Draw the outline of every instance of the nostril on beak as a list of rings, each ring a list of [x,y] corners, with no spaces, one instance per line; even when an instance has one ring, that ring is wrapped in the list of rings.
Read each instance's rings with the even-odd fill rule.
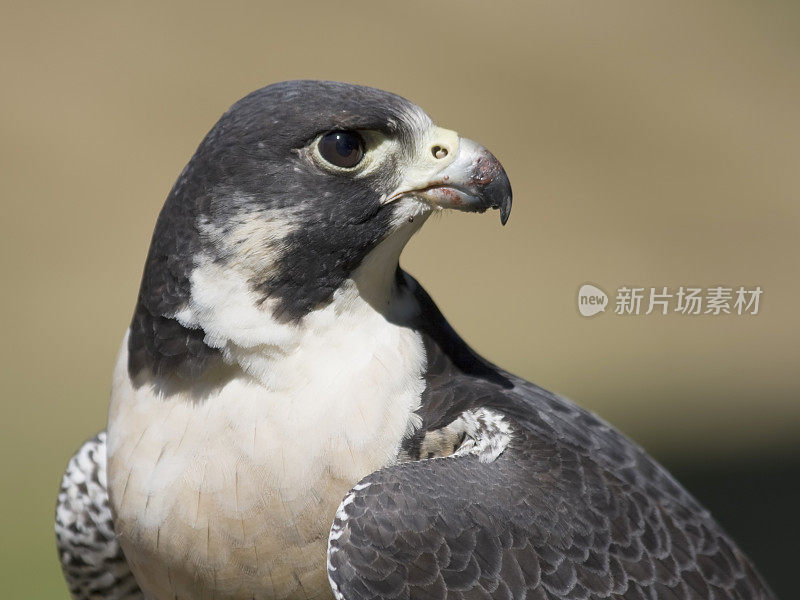
[[[442,159],[448,156],[449,151],[446,147],[439,145],[434,145],[431,149],[432,154],[435,159]]]

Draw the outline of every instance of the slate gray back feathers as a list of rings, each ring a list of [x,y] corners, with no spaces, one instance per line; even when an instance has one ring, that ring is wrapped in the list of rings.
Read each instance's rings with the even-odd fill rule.
[[[443,427],[465,410],[483,406],[503,414],[515,430],[510,445],[494,463],[486,464],[467,456],[406,462],[377,471],[359,482],[342,505],[333,526],[329,550],[329,574],[336,596],[348,600],[373,600],[388,598],[542,600],[612,599],[617,600],[765,600],[775,598],[754,568],[708,513],[671,475],[634,443],[594,415],[563,398],[494,367],[478,355],[455,333],[428,295],[411,277],[399,272],[398,281],[411,287],[422,309],[420,318],[428,359],[425,390],[419,412],[424,426],[404,446],[405,454],[416,460],[420,434]]]

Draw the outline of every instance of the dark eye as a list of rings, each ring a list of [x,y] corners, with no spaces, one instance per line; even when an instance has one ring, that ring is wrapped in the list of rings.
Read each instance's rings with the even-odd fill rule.
[[[325,160],[334,165],[341,168],[351,168],[357,165],[361,160],[365,151],[365,146],[363,138],[357,132],[349,131],[334,131],[324,135],[321,139],[318,146],[319,153]]]

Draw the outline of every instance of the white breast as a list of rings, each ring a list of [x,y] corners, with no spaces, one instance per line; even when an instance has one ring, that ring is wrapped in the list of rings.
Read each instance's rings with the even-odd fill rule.
[[[325,572],[326,539],[336,508],[349,488],[368,473],[395,461],[402,437],[412,425],[422,389],[425,360],[421,338],[415,331],[391,323],[365,299],[353,280],[337,291],[333,302],[305,318],[301,326],[270,322],[268,309],[250,298],[243,282],[230,273],[213,272],[211,265],[193,276],[193,303],[179,317],[188,324],[202,325],[233,369],[220,386],[165,395],[151,382],[134,388],[127,373],[127,341],[123,342],[114,376],[108,431],[109,488],[120,543],[144,592],[155,600],[180,598],[303,598],[330,595]],[[395,299],[394,312],[414,309],[401,305],[410,299]]]

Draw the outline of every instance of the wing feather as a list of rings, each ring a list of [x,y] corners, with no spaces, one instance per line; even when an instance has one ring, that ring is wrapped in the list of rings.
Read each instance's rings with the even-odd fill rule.
[[[129,568],[115,535],[106,484],[106,435],[104,431],[83,444],[69,462],[63,477],[56,508],[55,530],[60,562],[72,597],[76,600],[145,600]]]
[[[338,597],[346,600],[409,599],[445,600],[473,598],[514,599],[546,598],[553,600],[653,598],[751,600],[774,598],[749,563],[704,510],[676,510],[676,500],[666,493],[649,494],[646,480],[626,481],[590,452],[576,451],[570,443],[550,443],[553,452],[538,454],[542,441],[533,430],[517,428],[508,449],[494,462],[482,463],[472,455],[406,462],[373,473],[356,486],[337,513],[329,543],[329,577]]]

